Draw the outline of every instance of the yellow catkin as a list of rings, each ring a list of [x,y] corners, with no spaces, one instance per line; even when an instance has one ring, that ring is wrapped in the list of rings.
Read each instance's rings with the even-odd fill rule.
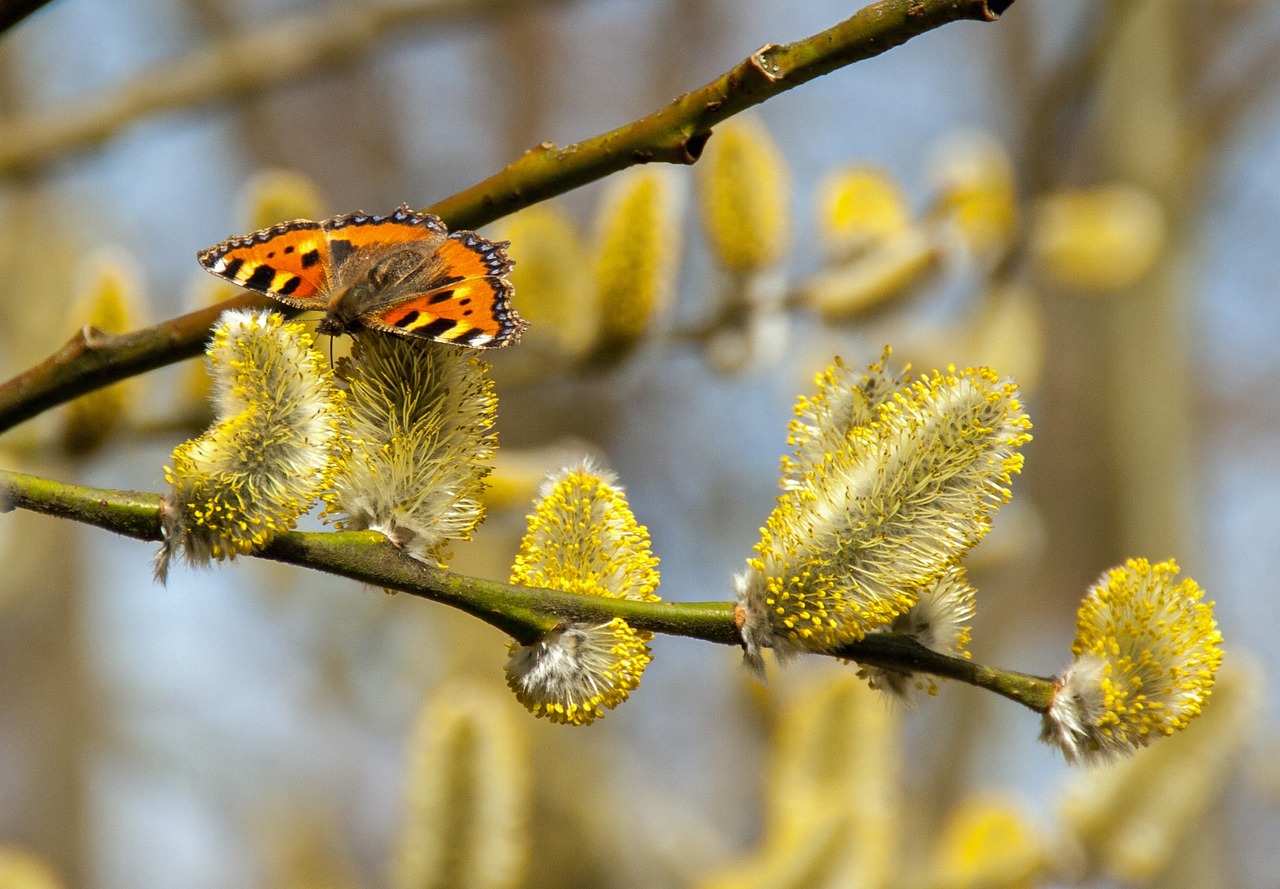
[[[758,848],[722,871],[696,884],[702,889],[769,889],[799,886],[837,889],[882,889],[897,884],[901,810],[901,760],[897,716],[865,683],[841,670],[807,682],[779,714],[769,754],[764,834]]]
[[[831,257],[836,260],[843,260],[864,252],[878,244],[887,242],[906,234],[911,225],[910,209],[898,183],[885,169],[874,165],[850,165],[828,174],[820,184],[818,195],[818,230]]]
[[[940,149],[936,173],[939,180],[937,212],[952,224],[966,247],[975,255],[987,257],[1000,254],[1011,243],[1019,222],[1017,187],[1012,162],[1002,145],[985,134],[961,134],[946,141]]]
[[[391,880],[394,889],[511,889],[522,884],[529,853],[528,814],[530,807],[531,768],[522,728],[505,701],[488,690],[459,685],[445,685],[423,705],[409,738],[405,784],[406,803]]]
[[[350,446],[337,465],[331,490],[325,493],[326,516],[338,516],[337,524],[344,529],[378,530],[417,559],[435,564],[444,558],[444,549],[451,541],[466,540],[485,517],[481,497],[497,442],[494,429],[497,401],[487,363],[477,351],[445,344],[423,343],[371,332],[356,336],[351,355],[339,362],[338,374],[347,384],[344,435]]]
[[[788,249],[791,224],[789,173],[782,153],[765,127],[756,118],[740,116],[717,126],[697,167],[701,214],[708,239],[719,262],[730,273],[744,275],[762,271],[780,262]]]
[[[337,389],[325,358],[311,348],[312,339],[300,323],[285,323],[277,312],[224,312],[207,351],[215,379],[219,421],[202,435],[175,448],[165,474],[171,488],[161,509],[166,538],[156,563],[157,576],[163,581],[172,555],[180,549],[194,566],[253,552],[293,526],[328,485],[342,444],[339,435],[343,393]]]
[[[1110,570],[1092,587],[1079,609],[1076,637],[1071,650],[1078,662],[1088,658],[1099,664],[1100,714],[1086,725],[1083,755],[1123,752],[1147,745],[1151,739],[1183,729],[1198,715],[1209,696],[1222,657],[1221,636],[1213,617],[1212,603],[1202,602],[1203,590],[1190,578],[1177,579],[1179,568],[1173,560],[1153,564],[1145,559],[1128,559],[1124,565]]]
[[[537,351],[542,362],[562,360],[569,365],[581,358],[596,340],[600,321],[592,296],[590,263],[585,260],[589,250],[574,220],[555,202],[546,202],[526,209],[504,219],[495,229],[496,236],[511,243],[507,253],[516,264],[508,277],[518,295],[520,314],[530,322],[530,328],[522,340],[520,352]]]
[[[599,324],[595,352],[601,360],[615,359],[625,353],[647,333],[671,301],[681,242],[681,236],[671,171],[655,166],[639,167],[613,178],[597,214],[597,253],[595,281],[596,316]]]
[[[1062,192],[1043,197],[1036,206],[1028,248],[1041,274],[1056,284],[1081,291],[1105,294],[1122,290],[1135,284],[1153,267],[1164,245],[1166,226],[1163,210],[1151,194],[1135,186],[1116,184],[1086,190]]]
[[[1027,812],[1013,800],[999,797],[968,798],[950,813],[940,835],[933,857],[930,879],[925,885],[932,889],[994,889],[998,887],[1016,888],[1033,885],[1032,879],[1046,870],[1049,860],[1045,838],[1035,829]]]
[[[938,578],[987,532],[994,509],[1008,500],[1011,476],[1021,470],[1020,446],[1029,440],[1029,422],[1018,398],[1016,385],[984,367],[933,373],[893,391],[875,365],[872,373],[859,378],[839,363],[819,376],[819,394],[800,401],[791,434],[796,453],[783,461],[782,494],[766,522],[746,572],[737,580],[749,663],[758,664],[756,648],[829,650],[860,639],[869,631],[887,625],[914,605],[919,589]]]
[[[605,597],[657,602],[658,562],[651,552],[647,530],[636,521],[615,478],[585,462],[552,475],[544,484],[534,513],[531,517],[511,574],[511,583]],[[529,646],[511,643],[507,672],[508,685],[528,711],[554,722],[575,725],[589,724],[624,701],[637,686],[651,658],[648,647],[652,633],[636,631],[620,617],[603,624],[568,623]]]
[[[72,322],[77,327],[86,326],[107,334],[123,333],[143,325],[143,300],[132,260],[122,255],[105,253],[91,261],[88,271],[88,282],[70,314]],[[62,426],[62,445],[69,454],[83,456],[98,450],[127,422],[138,395],[138,381],[126,380],[84,395],[67,405]]]
[[[801,297],[827,319],[836,321],[852,319],[914,295],[940,267],[944,253],[931,237],[922,231],[913,229],[869,247],[865,253],[852,261],[826,270],[807,280],[801,290]]]
[[[238,215],[249,220],[248,229],[256,230],[269,227],[280,222],[295,219],[316,219],[325,216],[324,204],[319,188],[309,177],[297,171],[282,169],[262,171],[249,180],[242,194],[243,211]]]

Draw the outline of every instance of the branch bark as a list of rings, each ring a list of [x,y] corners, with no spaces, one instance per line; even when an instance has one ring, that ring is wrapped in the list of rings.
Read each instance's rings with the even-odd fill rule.
[[[544,142],[490,178],[427,208],[458,228],[475,228],[529,205],[563,193],[639,163],[658,162],[691,164],[697,161],[714,125],[781,93],[840,68],[880,54],[930,30],[958,20],[994,21],[1014,0],[882,0],[857,12],[851,18],[810,37],[784,45],[768,44],[713,81],[682,96],[655,113],[592,138],[564,147]]]
[[[790,44],[766,46],[712,82],[679,98],[655,114],[565,148],[545,143],[485,181],[425,209],[441,216],[454,229],[474,227],[638,163],[656,162],[695,163],[714,125],[771,97],[848,64],[874,56],[930,30],[957,20],[994,21],[1014,0],[881,0],[829,29]],[[61,402],[133,375],[197,355],[201,351],[210,325],[222,309],[257,304],[254,298],[240,297],[205,311],[189,314],[143,331],[93,341],[79,336],[40,364],[0,386],[0,433]],[[5,169],[5,148],[0,145],[0,173]]]

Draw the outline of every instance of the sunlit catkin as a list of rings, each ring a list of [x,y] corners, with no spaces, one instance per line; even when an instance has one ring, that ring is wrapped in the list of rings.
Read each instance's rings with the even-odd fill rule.
[[[90,337],[102,334],[120,334],[142,325],[143,301],[136,271],[129,257],[119,254],[103,253],[91,260],[88,266],[86,283],[71,312],[71,322],[78,327],[83,326]],[[127,422],[137,397],[138,380],[126,380],[91,392],[72,401],[66,406],[62,428],[62,446],[68,454],[82,456],[92,453],[107,443],[115,432]]]
[[[937,213],[940,219],[951,226],[966,249],[977,257],[991,259],[1003,254],[1012,241],[1019,222],[1018,198],[1014,167],[1008,153],[1001,144],[989,135],[977,133],[962,133],[947,139],[939,149],[935,170],[938,181]]]
[[[0,846],[0,889],[61,889],[64,883],[49,864],[32,852],[17,846]]]
[[[521,726],[504,701],[485,689],[447,685],[421,708],[409,740],[405,789],[406,807],[393,866],[393,889],[511,889],[522,884],[529,848],[527,814],[530,808],[531,771]]]
[[[252,177],[241,192],[241,218],[247,220],[246,230],[262,229],[290,219],[316,219],[324,216],[324,204],[319,189],[313,180],[298,171],[283,169],[269,169],[261,172]]]
[[[748,665],[759,667],[761,649],[772,646],[782,655],[799,650],[830,650],[862,638],[868,631],[885,626],[916,604],[920,589],[939,577],[987,533],[993,511],[1008,499],[1011,477],[1023,464],[1017,449],[1029,439],[1029,421],[1018,399],[1016,385],[985,368],[933,373],[888,394],[878,370],[858,379],[838,364],[818,376],[819,393],[797,404],[798,423],[793,429],[794,455],[783,464],[783,492],[762,530],[761,541],[737,583]]]
[[[884,889],[898,884],[902,816],[901,759],[897,717],[881,698],[846,672],[808,683],[778,715],[767,767],[764,831],[760,847],[699,884],[697,889],[780,889],[801,886],[813,889]]]
[[[330,492],[325,495],[327,515],[337,515],[340,528],[378,530],[416,559],[434,563],[445,558],[444,548],[451,541],[468,539],[485,514],[480,499],[496,445],[496,400],[486,361],[473,350],[370,333],[356,336],[350,357],[339,362],[338,373],[347,383],[347,420],[343,431],[351,450],[340,464]]]
[[[511,583],[589,595],[652,601],[657,601],[658,562],[651,552],[647,530],[636,522],[615,476],[584,463],[551,475],[544,484],[511,573]],[[653,634],[634,630],[619,617],[605,623],[565,623],[530,645],[511,644],[506,680],[520,702],[534,714],[562,724],[587,725],[624,701],[639,684],[641,675],[651,659],[647,645]]]
[[[824,318],[835,321],[852,319],[913,295],[931,279],[943,260],[943,252],[932,236],[920,229],[912,229],[881,242],[869,246],[863,254],[842,264],[831,267],[806,280],[799,291],[799,298],[817,310]]]
[[[939,836],[931,864],[929,879],[920,885],[930,889],[1019,889],[1039,884],[1035,878],[1044,876],[1050,862],[1048,840],[1038,832],[1030,813],[1015,801],[1001,797],[987,796],[964,799],[948,816]]]
[[[1088,872],[1108,875],[1113,881],[1127,885],[1173,885],[1176,879],[1160,880],[1161,875],[1170,876],[1186,864],[1186,841],[1219,816],[1222,797],[1237,784],[1231,780],[1251,742],[1253,731],[1265,710],[1266,680],[1262,666],[1243,653],[1235,653],[1222,667],[1215,686],[1211,705],[1187,730],[1120,761],[1078,772],[1061,803],[1062,821],[1083,852]]]
[[[1042,198],[1036,205],[1029,241],[1029,251],[1040,273],[1056,284],[1085,292],[1108,293],[1124,289],[1138,282],[1154,265],[1164,245],[1166,228],[1165,214],[1157,200],[1148,192],[1134,185],[1116,184],[1087,190],[1059,192]]]
[[[1153,739],[1185,728],[1200,712],[1208,698],[1222,657],[1222,637],[1213,618],[1212,603],[1202,602],[1203,590],[1190,578],[1177,579],[1179,568],[1173,560],[1153,564],[1144,559],[1130,559],[1122,566],[1108,570],[1090,589],[1080,608],[1072,652],[1076,660],[1063,675],[1044,720],[1040,739],[1060,749],[1069,761],[1094,763],[1129,755]]]
[[[165,472],[171,488],[162,505],[164,543],[156,561],[156,576],[163,582],[173,553],[180,549],[190,564],[201,565],[257,550],[291,527],[326,487],[332,474],[334,453],[338,450],[342,399],[323,356],[311,347],[311,337],[300,323],[287,323],[275,312],[228,311],[219,320],[207,353],[214,383],[218,422],[201,436],[177,447]]]
[[[830,257],[837,262],[844,261],[906,233],[911,225],[910,209],[898,183],[884,168],[871,165],[851,165],[829,173],[820,184],[817,203],[818,215],[818,229]]]
[[[599,326],[594,352],[597,361],[607,363],[623,356],[651,329],[656,319],[671,304],[680,249],[682,243],[674,181],[671,171],[655,166],[635,168],[612,180],[597,213],[597,251],[595,283],[595,312]]]
[[[766,128],[756,118],[739,116],[717,126],[696,169],[701,215],[708,239],[720,264],[733,275],[745,275],[762,271],[780,262],[788,247],[791,222],[789,175],[783,155]]]
[[[495,237],[511,242],[507,252],[516,264],[507,276],[519,297],[520,314],[531,323],[529,330],[523,337],[520,352],[536,351],[538,361],[573,364],[595,343],[600,322],[593,297],[591,265],[583,260],[590,252],[574,220],[555,202],[545,202],[525,209],[502,220],[495,227]]]

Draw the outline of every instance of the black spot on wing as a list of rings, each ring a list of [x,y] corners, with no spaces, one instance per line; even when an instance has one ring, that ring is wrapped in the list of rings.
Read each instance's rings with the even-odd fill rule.
[[[291,295],[303,283],[303,279],[297,276],[293,276],[282,286],[276,292],[279,294],[285,296]]]
[[[243,286],[249,289],[261,291],[267,291],[276,274],[276,270],[273,267],[263,264],[256,267],[248,279],[242,282]]]
[[[244,263],[243,259],[237,258],[228,262],[220,274],[225,277],[233,280]]]
[[[437,304],[448,300],[452,298],[454,294],[454,290],[450,289],[432,293],[428,300],[428,304]]]
[[[313,249],[301,255],[301,264],[304,269],[313,267],[320,262],[320,254],[318,249]]]
[[[342,239],[333,239],[329,241],[329,247],[331,264],[330,268],[336,268],[342,265],[355,252],[355,248],[353,244],[350,240]]]
[[[413,331],[415,335],[433,339],[438,339],[451,330],[456,326],[456,322],[447,318],[438,318],[430,323]]]
[[[472,328],[454,337],[449,341],[461,345],[470,345],[472,341],[485,335],[479,328]]]
[[[415,310],[408,313],[396,322],[396,326],[402,328],[407,327],[415,322],[420,317],[420,313]]]

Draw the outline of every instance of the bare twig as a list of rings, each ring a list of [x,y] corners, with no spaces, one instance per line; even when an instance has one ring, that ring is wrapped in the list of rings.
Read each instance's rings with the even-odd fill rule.
[[[721,644],[741,644],[732,602],[642,602],[519,586],[465,576],[430,567],[408,557],[376,531],[316,533],[293,532],[280,536],[257,555],[264,558],[316,569],[382,588],[402,591],[460,609],[529,644],[563,621],[604,622],[620,616],[638,630],[688,637]],[[141,540],[160,541],[160,496],[153,493],[90,488],[57,482],[0,469],[0,510],[20,508],[79,521]],[[1049,706],[1054,681],[938,654],[907,639],[875,633],[830,655],[892,670],[920,672],[951,678],[993,691],[1041,713]]]
[[[766,46],[711,83],[674,101],[661,111],[601,135],[563,148],[544,143],[486,181],[427,208],[455,228],[474,227],[635,164],[657,161],[693,164],[716,123],[782,92],[835,69],[881,53],[927,31],[957,20],[995,20],[1013,0],[881,0],[828,30],[791,44]],[[219,310],[245,304],[243,297],[133,334],[109,338],[91,348],[75,340],[34,368],[0,386],[0,432],[52,406],[129,376],[198,354]]]

